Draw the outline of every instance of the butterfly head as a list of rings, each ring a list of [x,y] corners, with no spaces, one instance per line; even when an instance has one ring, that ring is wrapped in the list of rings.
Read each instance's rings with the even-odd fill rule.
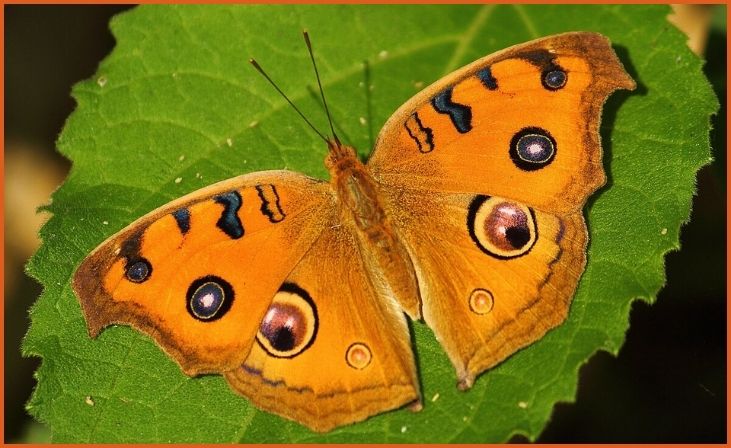
[[[336,137],[327,140],[328,148],[328,153],[325,159],[325,165],[330,172],[332,177],[336,177],[345,171],[350,170],[362,164],[358,158],[355,150],[353,147],[342,144]]]

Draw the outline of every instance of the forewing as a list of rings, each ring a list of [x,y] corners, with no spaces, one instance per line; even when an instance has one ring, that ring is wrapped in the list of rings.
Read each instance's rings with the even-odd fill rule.
[[[73,287],[80,301],[90,334],[95,337],[105,326],[118,323],[130,325],[149,335],[178,362],[187,374],[227,371],[242,363],[254,342],[262,318],[277,290],[322,230],[323,222],[334,209],[332,193],[328,184],[289,171],[271,171],[249,174],[224,181],[190,194],[160,208],[139,219],[97,247],[82,263],[73,276]]]
[[[375,178],[384,189],[415,188],[430,191],[485,194],[509,198],[547,212],[567,213],[581,208],[587,197],[605,182],[598,130],[602,105],[611,92],[618,88],[633,89],[635,83],[626,73],[606,38],[595,33],[577,32],[549,37],[512,47],[479,60],[441,79],[408,101],[389,119],[378,137],[374,152],[368,164]]]

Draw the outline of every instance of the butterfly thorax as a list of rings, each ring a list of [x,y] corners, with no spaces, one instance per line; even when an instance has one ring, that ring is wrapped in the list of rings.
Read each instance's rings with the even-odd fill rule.
[[[337,141],[328,141],[329,153],[324,162],[331,175],[331,182],[336,193],[342,221],[351,222],[356,229],[361,249],[364,253],[369,271],[387,282],[393,294],[407,313],[413,318],[420,318],[421,308],[418,285],[410,256],[393,229],[385,212],[377,184],[365,166],[358,158],[354,149]]]
[[[352,219],[359,230],[376,238],[383,229],[386,217],[380,202],[376,185],[363,164],[356,156],[355,150],[351,147],[333,143],[325,163],[330,171],[333,185],[336,192],[342,211]]]

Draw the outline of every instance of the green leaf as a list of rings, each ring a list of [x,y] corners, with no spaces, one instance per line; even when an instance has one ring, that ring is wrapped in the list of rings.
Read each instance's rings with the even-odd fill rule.
[[[627,328],[630,303],[637,298],[652,301],[664,281],[663,255],[678,247],[678,228],[688,217],[697,169],[709,162],[709,118],[718,104],[701,72],[701,61],[686,48],[684,36],[666,21],[667,6],[517,6],[495,5],[445,6],[278,6],[142,6],[111,21],[118,46],[100,65],[96,77],[76,85],[72,93],[78,104],[58,141],[59,150],[73,161],[73,170],[48,207],[54,216],[42,230],[43,244],[27,268],[46,288],[32,310],[32,325],[23,345],[24,354],[42,356],[37,388],[27,408],[38,419],[51,425],[55,442],[501,442],[520,432],[533,440],[542,431],[555,402],[573,400],[579,368],[597,349],[617,353]],[[380,126],[397,107],[425,85],[475,59],[515,43],[568,30],[594,30],[609,36],[639,87],[634,93],[615,93],[604,108],[602,135],[609,183],[590,200],[587,211],[591,237],[589,261],[566,323],[482,376],[468,393],[456,391],[454,371],[433,335],[423,323],[413,324],[425,405],[422,412],[395,411],[322,435],[258,410],[230,390],[220,375],[189,379],[150,339],[126,327],[111,327],[91,341],[69,281],[77,265],[97,244],[141,215],[173,199],[211,183],[246,172],[285,167],[323,178],[326,148],[246,61],[254,55],[320,130],[328,127],[316,96],[310,63],[299,33],[304,27],[311,31],[326,92],[341,135],[366,155]],[[366,80],[363,62],[369,61],[370,78]]]

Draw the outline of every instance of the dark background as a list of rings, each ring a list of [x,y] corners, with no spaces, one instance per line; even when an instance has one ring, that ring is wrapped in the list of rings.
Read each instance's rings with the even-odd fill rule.
[[[637,301],[632,308],[626,342],[616,358],[604,352],[597,353],[581,370],[576,403],[559,403],[538,442],[726,442],[726,41],[725,6],[716,6],[706,51],[706,71],[723,106],[715,119],[712,134],[715,162],[700,171],[691,222],[681,230],[682,249],[666,256],[668,282],[653,306]],[[40,360],[20,357],[19,346],[29,323],[28,310],[40,292],[40,286],[23,274],[23,265],[38,244],[35,226],[29,226],[34,208],[48,201],[48,195],[59,185],[71,165],[56,152],[54,144],[66,118],[75,107],[69,91],[73,83],[93,76],[98,63],[113,49],[114,41],[108,29],[108,19],[128,6],[14,6],[5,6],[5,263],[5,438],[7,442],[47,441],[51,436],[47,428],[32,421],[23,408],[35,384],[33,373]]]

